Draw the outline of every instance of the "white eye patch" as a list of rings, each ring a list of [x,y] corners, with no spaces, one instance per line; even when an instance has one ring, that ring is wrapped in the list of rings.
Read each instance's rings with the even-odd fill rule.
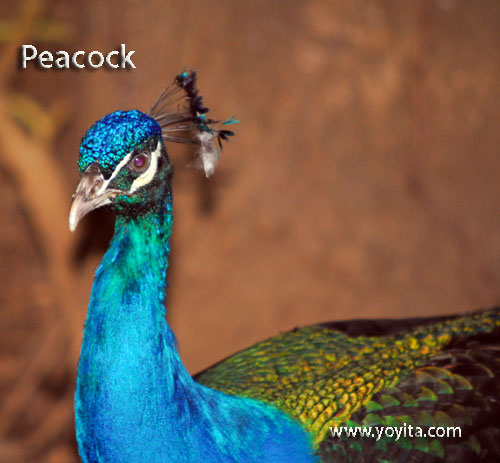
[[[129,191],[126,193],[133,193],[139,188],[149,183],[154,177],[156,173],[158,165],[158,159],[161,153],[161,144],[159,141],[154,152],[151,153],[151,159],[150,164],[147,170],[134,180]],[[130,161],[134,152],[132,151],[125,156],[116,167],[109,179],[105,180],[99,190],[98,194],[102,194],[117,175]]]
[[[155,175],[157,171],[158,163],[158,159],[160,155],[161,149],[160,142],[158,142],[157,148],[151,154],[151,159],[150,164],[146,171],[142,173],[139,177],[134,180],[128,193],[133,193],[139,188],[151,182]]]

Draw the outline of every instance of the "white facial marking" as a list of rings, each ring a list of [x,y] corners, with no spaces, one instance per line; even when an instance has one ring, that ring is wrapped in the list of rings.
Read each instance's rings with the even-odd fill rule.
[[[151,153],[151,157],[150,164],[147,170],[134,180],[128,193],[133,193],[139,188],[151,182],[155,175],[157,170],[158,163],[158,159],[160,155],[161,146],[159,141],[157,147],[155,151]]]
[[[105,191],[112,180],[116,177],[119,172],[129,161],[133,152],[129,152],[116,167],[109,179],[105,180],[98,191],[96,195],[101,195]]]
[[[157,170],[158,160],[161,150],[161,145],[159,141],[154,152],[151,153],[151,161],[148,169],[137,178],[133,182],[130,189],[127,193],[131,193],[135,192],[138,188],[145,185],[151,181],[156,173]],[[109,179],[105,180],[96,195],[101,195],[106,189],[113,179],[116,177],[123,167],[127,165],[131,158],[134,153],[133,151],[125,156],[116,167]]]

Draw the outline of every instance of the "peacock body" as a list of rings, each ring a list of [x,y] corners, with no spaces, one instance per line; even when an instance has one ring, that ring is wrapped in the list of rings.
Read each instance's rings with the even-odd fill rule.
[[[455,317],[392,321],[358,321],[316,325],[281,334],[234,355],[192,378],[184,367],[177,352],[174,334],[165,320],[164,290],[172,225],[172,169],[163,140],[194,142],[200,148],[197,163],[209,175],[214,169],[218,154],[214,144],[231,136],[225,125],[208,118],[195,86],[195,73],[182,73],[147,115],[136,110],[114,112],[94,124],[81,141],[79,164],[81,178],[70,209],[70,228],[74,230],[80,218],[97,207],[109,205],[116,211],[115,235],[95,275],[84,332],[75,396],[76,433],[81,460],[86,463],[156,463],[177,462],[251,463],[371,461],[500,461],[500,309],[496,309]],[[335,426],[418,427],[460,426],[461,437],[429,438],[405,435],[396,440],[386,435],[381,438],[333,436]],[[169,108],[181,92],[187,104],[171,112]],[[178,129],[195,132],[193,138],[179,138]]]

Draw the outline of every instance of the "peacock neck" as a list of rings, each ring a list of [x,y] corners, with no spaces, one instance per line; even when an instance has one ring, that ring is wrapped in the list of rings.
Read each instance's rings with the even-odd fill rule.
[[[167,199],[159,209],[134,219],[118,216],[113,240],[95,276],[84,333],[75,394],[76,429],[80,455],[84,463],[164,463],[169,462],[184,463],[198,461],[223,463],[236,462],[281,463],[287,461],[301,463],[317,461],[312,455],[309,438],[298,424],[273,407],[250,399],[230,396],[195,383],[182,364],[177,351],[174,336],[166,321],[163,301],[172,219],[171,200]]]
[[[113,239],[96,273],[89,306],[79,364],[75,400],[76,426],[80,453],[84,462],[119,461],[135,462],[138,450],[132,442],[148,442],[148,450],[152,455],[164,453],[164,434],[174,422],[175,406],[186,402],[188,390],[196,385],[180,361],[175,345],[175,338],[165,319],[164,301],[166,272],[168,264],[169,242],[172,226],[172,205],[169,195],[157,209],[134,218],[118,215]]]

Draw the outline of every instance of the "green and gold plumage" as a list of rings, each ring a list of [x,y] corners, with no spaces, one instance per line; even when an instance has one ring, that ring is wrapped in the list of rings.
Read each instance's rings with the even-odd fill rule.
[[[494,309],[458,317],[442,317],[429,319],[360,321],[315,325],[284,333],[257,344],[230,357],[199,374],[196,378],[202,384],[231,394],[257,399],[274,405],[299,421],[312,435],[317,451],[324,461],[400,461],[410,458],[414,461],[452,461],[451,455],[459,456],[459,462],[469,458],[483,458],[500,454],[500,377],[500,309]],[[341,438],[331,436],[330,426],[402,426],[406,424],[416,426],[463,426],[461,438],[427,439],[420,437],[399,439]],[[494,423],[494,414],[498,412],[498,417]]]

